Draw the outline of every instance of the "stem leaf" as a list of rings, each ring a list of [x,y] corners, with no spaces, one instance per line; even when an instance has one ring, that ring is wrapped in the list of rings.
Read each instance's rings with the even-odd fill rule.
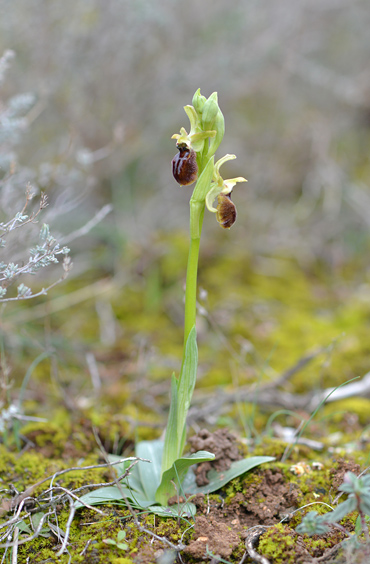
[[[140,482],[144,490],[145,496],[148,500],[154,499],[156,490],[161,478],[161,464],[163,449],[163,441],[159,440],[153,440],[151,441],[141,441],[136,445],[135,453],[137,457],[150,460],[151,463],[140,461],[136,464],[133,470],[137,468],[140,476]]]
[[[176,494],[180,496],[182,492],[181,484],[191,465],[215,459],[215,455],[206,451],[199,451],[187,457],[182,457],[175,460],[172,466],[163,473],[161,482],[156,492],[155,497],[156,501],[162,505],[166,506],[169,498]]]
[[[181,370],[180,377],[178,383],[177,408],[177,438],[178,450],[176,458],[180,457],[183,451],[185,438],[186,418],[190,405],[196,381],[198,360],[198,353],[196,337],[196,329],[194,324],[190,332],[186,343],[184,359]]]
[[[233,462],[227,471],[220,473],[213,469],[208,472],[207,477],[209,480],[209,484],[199,487],[196,485],[194,472],[190,471],[187,475],[183,485],[185,492],[194,494],[199,493],[211,493],[218,490],[235,478],[264,463],[271,462],[276,459],[274,457],[266,456],[256,456]]]
[[[172,374],[171,383],[171,393],[170,408],[167,425],[164,444],[162,462],[162,473],[169,468],[170,468],[173,462],[178,457],[178,446],[177,439],[178,433],[177,429],[178,409],[178,382],[174,374]]]
[[[120,502],[124,503],[122,492],[130,502],[133,507],[140,509],[144,509],[149,507],[155,503],[154,499],[147,499],[141,494],[132,489],[127,487],[122,484],[120,488],[113,486],[103,487],[84,495],[80,498],[85,504],[94,505],[113,502]],[[76,501],[74,505],[76,509],[84,507],[83,503],[80,501]]]
[[[191,202],[196,202],[204,204],[206,195],[209,191],[214,169],[214,157],[210,157],[208,161],[203,170],[197,182],[195,187],[191,198]]]
[[[196,507],[193,503],[186,501],[188,502],[173,505],[166,507],[158,505],[149,506],[148,510],[152,513],[162,517],[175,518],[182,518],[194,517],[196,513]]]

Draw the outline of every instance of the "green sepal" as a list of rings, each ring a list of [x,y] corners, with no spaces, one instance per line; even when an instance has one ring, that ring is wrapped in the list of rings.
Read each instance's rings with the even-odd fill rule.
[[[207,194],[205,200],[206,206],[209,211],[215,213],[217,212],[217,209],[213,207],[213,203],[215,199],[220,193],[222,189],[217,182],[213,182],[211,188]]]
[[[200,116],[202,113],[203,108],[206,101],[206,100],[205,96],[201,95],[200,91],[200,87],[195,93],[192,100],[192,104],[198,115]]]
[[[224,117],[220,109],[219,110],[216,119],[212,127],[217,131],[216,136],[211,140],[209,149],[207,154],[208,158],[215,154],[216,151],[221,143],[224,136],[225,130],[225,124]]]
[[[198,115],[193,106],[189,105],[185,105],[184,109],[189,119],[191,128],[190,131],[190,136],[196,132],[201,131],[200,122]]]
[[[205,143],[208,138],[214,138],[217,133],[214,129],[209,131],[200,131],[191,135],[191,146],[194,150],[196,153],[201,154],[203,151]]]
[[[219,111],[217,92],[214,92],[206,101],[203,108],[202,113],[202,125],[204,130],[214,129],[214,125]]]

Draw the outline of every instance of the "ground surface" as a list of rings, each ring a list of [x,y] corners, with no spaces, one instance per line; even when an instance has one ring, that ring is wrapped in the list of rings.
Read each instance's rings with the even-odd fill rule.
[[[5,331],[2,367],[4,380],[4,358],[9,369],[2,413],[4,430],[0,454],[2,542],[17,539],[19,564],[48,562],[129,563],[171,563],[177,555],[178,562],[253,562],[246,552],[246,544],[265,557],[270,564],[293,563],[366,563],[360,545],[341,544],[347,534],[338,528],[321,537],[307,537],[294,532],[306,512],[313,509],[324,512],[335,503],[346,470],[358,474],[370,464],[370,400],[365,386],[360,397],[348,397],[319,406],[323,394],[357,376],[361,384],[369,368],[369,343],[370,307],[364,278],[343,267],[338,273],[324,273],[319,265],[306,270],[286,259],[249,263],[237,250],[231,258],[210,245],[205,251],[200,276],[201,285],[198,336],[200,359],[198,381],[190,413],[188,450],[206,449],[216,453],[216,467],[221,473],[237,458],[258,455],[275,456],[275,462],[265,464],[236,479],[214,494],[196,496],[196,518],[165,519],[142,512],[135,517],[123,504],[103,505],[98,509],[78,509],[71,521],[71,492],[78,496],[94,488],[90,485],[111,482],[116,474],[108,467],[81,469],[105,463],[104,451],[130,457],[138,440],[159,438],[163,432],[168,408],[169,373],[178,371],[182,342],[182,281],[188,240],[179,235],[157,241],[157,257],[138,248],[130,252],[131,277],[124,288],[95,286],[86,279],[80,283],[90,288],[90,299],[52,298],[45,310],[43,304],[7,312],[3,321]],[[21,398],[21,416],[44,418],[44,421],[19,421],[7,410]],[[353,534],[357,515],[351,514],[341,522],[347,533]],[[206,484],[208,465],[197,469],[198,484]],[[14,549],[2,549],[5,562],[12,562]],[[16,510],[25,522],[14,530]],[[300,440],[291,440],[294,430],[301,430]],[[72,286],[70,296],[76,296],[80,289]],[[59,555],[66,534],[68,543]],[[125,531],[125,537],[116,538],[119,531]]]
[[[52,479],[52,474],[70,468],[71,458],[77,455],[78,434],[85,435],[85,447],[93,448],[94,436],[87,429],[87,422],[79,421],[73,428],[70,438],[59,453],[52,445],[53,432],[45,426],[39,425],[37,430],[27,431],[26,437],[36,445],[20,456],[2,451],[2,474],[4,486],[1,509],[3,522],[9,522],[9,518],[23,502],[23,514],[44,515],[51,510],[49,517],[37,538],[18,547],[18,562],[77,562],[96,563],[111,562],[121,564],[136,563],[174,562],[173,548],[179,549],[178,562],[257,562],[246,554],[246,543],[252,543],[257,553],[268,558],[262,562],[310,564],[317,563],[365,562],[360,548],[350,550],[351,558],[339,555],[347,548],[341,544],[346,538],[344,532],[333,529],[329,534],[311,537],[297,534],[294,529],[311,506],[297,512],[296,509],[314,503],[316,508],[326,507],[318,502],[333,503],[346,471],[360,473],[360,467],[352,456],[328,455],[312,451],[306,446],[296,446],[287,463],[278,462],[285,450],[281,441],[270,440],[256,448],[254,453],[275,453],[277,461],[262,466],[233,481],[219,492],[209,495],[199,494],[191,500],[197,507],[196,518],[164,519],[140,512],[136,518],[121,504],[99,506],[103,514],[87,508],[78,510],[69,528],[67,524],[70,510],[65,492],[74,492],[77,496],[92,489],[91,484],[109,482],[113,478],[111,469],[71,470]],[[205,447],[217,454],[213,466],[220,472],[225,471],[232,461],[241,457],[245,450],[225,428],[212,433],[203,430],[191,441],[194,448]],[[346,531],[353,534],[356,513],[343,520]],[[70,531],[66,553],[59,555],[66,527]],[[199,468],[197,475],[199,485],[204,485],[207,468]],[[124,548],[119,548],[116,541],[119,531],[125,531]],[[31,488],[45,472],[51,477],[42,484]],[[32,532],[21,529],[19,540],[26,540]],[[103,462],[92,453],[86,457],[92,462]],[[359,450],[354,456],[362,461],[363,455]],[[34,517],[25,517],[25,523],[31,524]],[[54,498],[52,505],[49,498]]]

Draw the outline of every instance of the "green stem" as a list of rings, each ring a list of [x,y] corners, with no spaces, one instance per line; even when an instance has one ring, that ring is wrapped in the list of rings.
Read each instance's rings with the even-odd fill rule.
[[[191,201],[190,206],[190,233],[191,233],[188,259],[186,280],[185,301],[184,339],[184,350],[190,332],[196,321],[197,280],[200,239],[204,214],[205,205],[193,204]],[[197,225],[196,231],[200,234],[197,236],[192,236],[194,229],[193,224]]]
[[[197,350],[195,324],[196,320],[197,280],[200,241],[205,208],[205,197],[211,183],[214,164],[213,158],[208,160],[205,164],[201,161],[199,168],[199,178],[190,201],[190,240],[186,280],[184,332],[184,346],[181,370],[178,380],[173,374],[171,384],[171,400],[162,459],[162,478],[164,472],[171,468],[175,461],[182,456],[186,434],[186,418],[196,381],[198,355]]]

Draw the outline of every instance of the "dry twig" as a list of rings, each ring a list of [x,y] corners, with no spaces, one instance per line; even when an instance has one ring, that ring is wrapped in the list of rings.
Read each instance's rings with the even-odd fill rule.
[[[270,564],[269,560],[263,556],[260,555],[256,552],[255,547],[258,543],[260,537],[267,529],[267,527],[261,526],[253,527],[247,531],[247,536],[245,540],[246,552],[240,564],[244,562],[246,554],[257,564]]]

